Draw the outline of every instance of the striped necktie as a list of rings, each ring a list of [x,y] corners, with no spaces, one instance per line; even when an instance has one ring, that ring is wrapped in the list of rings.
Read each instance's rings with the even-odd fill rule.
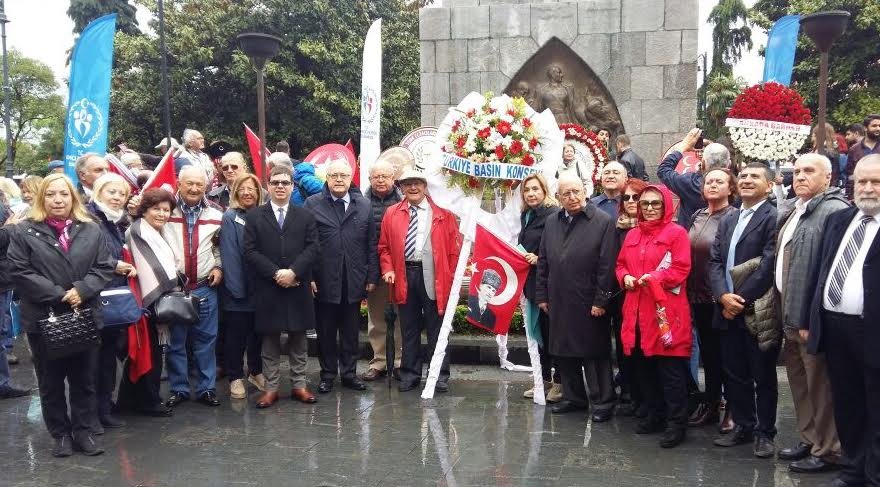
[[[411,205],[410,210],[410,219],[405,239],[405,243],[404,250],[405,260],[410,261],[416,260],[415,258],[416,238],[418,230],[418,217],[417,208]]]
[[[832,275],[828,290],[828,294],[829,300],[833,306],[837,306],[842,300],[843,289],[846,278],[861,247],[866,233],[867,224],[873,219],[873,216],[863,216],[860,223],[853,233],[845,248],[841,257]]]

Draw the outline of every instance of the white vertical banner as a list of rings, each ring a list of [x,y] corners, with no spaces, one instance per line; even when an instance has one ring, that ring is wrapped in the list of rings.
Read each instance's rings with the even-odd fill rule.
[[[361,189],[365,190],[369,176],[369,169],[381,153],[380,141],[382,66],[381,18],[374,21],[367,33],[364,44],[362,72],[360,162],[359,160]]]

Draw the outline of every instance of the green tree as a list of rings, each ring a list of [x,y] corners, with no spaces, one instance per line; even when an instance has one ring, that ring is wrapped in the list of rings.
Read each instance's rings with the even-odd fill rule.
[[[875,0],[759,0],[750,11],[750,15],[757,25],[768,30],[777,19],[785,15],[796,14],[802,15],[827,10],[845,10],[852,14],[845,33],[832,47],[829,57],[829,82],[827,94],[828,121],[839,130],[849,123],[861,122],[865,114],[875,113],[880,105],[880,65],[876,40],[880,37],[880,3]],[[818,106],[818,88],[819,54],[811,40],[806,35],[800,35],[796,51],[791,86],[799,91],[815,116]]]
[[[732,68],[742,56],[744,47],[746,51],[752,49],[750,21],[748,17],[748,9],[742,0],[720,0],[717,5],[713,7],[707,20],[713,25],[712,36],[713,50],[712,65],[710,71],[710,77],[717,75],[732,75]]]
[[[176,137],[187,127],[201,129],[209,140],[224,139],[241,149],[244,145],[242,121],[256,129],[256,77],[244,53],[237,49],[235,38],[241,32],[260,31],[282,38],[280,53],[266,66],[267,136],[269,148],[278,140],[289,140],[293,153],[300,158],[320,144],[358,138],[360,121],[361,57],[364,37],[373,19],[383,18],[383,70],[382,137],[384,146],[397,144],[405,133],[418,125],[418,8],[404,0],[318,0],[306,2],[298,0],[206,0],[199,2],[166,2],[166,37],[168,53],[172,131]],[[111,108],[111,140],[126,140],[132,147],[150,148],[163,136],[158,39],[154,36],[117,34]],[[139,4],[156,14],[156,0],[138,0]],[[154,16],[153,30],[159,29]]]
[[[118,30],[135,36],[139,31],[136,16],[136,7],[127,0],[71,0],[70,5],[67,11],[68,16],[74,21],[74,33],[78,34],[82,32],[89,23],[97,18],[107,14],[116,13],[117,17],[116,26]]]
[[[58,84],[50,67],[42,62],[24,56],[13,48],[8,54],[9,73],[11,92],[10,129],[12,136],[12,154],[17,167],[21,167],[16,156],[21,143],[37,144],[52,126],[59,126],[64,117],[64,107],[61,97],[57,94]],[[0,163],[5,164],[7,158],[5,148],[0,158]],[[5,109],[0,105],[0,115]]]
[[[727,113],[736,97],[741,93],[744,88],[745,84],[744,80],[740,78],[735,78],[731,75],[716,75],[708,81],[706,90],[706,101],[707,105],[706,112],[708,124],[705,128],[708,135],[712,138],[716,138],[724,133],[724,125]]]

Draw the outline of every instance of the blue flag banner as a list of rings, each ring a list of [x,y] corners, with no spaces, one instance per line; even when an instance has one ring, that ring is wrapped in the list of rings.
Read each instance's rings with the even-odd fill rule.
[[[799,15],[789,15],[781,18],[776,21],[769,32],[767,46],[765,50],[765,63],[763,77],[764,82],[777,82],[786,86],[790,84],[799,30]]]
[[[65,173],[74,183],[78,182],[75,166],[76,159],[84,153],[93,152],[103,156],[107,148],[111,79],[116,18],[116,14],[110,14],[99,18],[90,23],[83,31],[74,48],[71,60],[70,86],[66,124],[64,153]]]

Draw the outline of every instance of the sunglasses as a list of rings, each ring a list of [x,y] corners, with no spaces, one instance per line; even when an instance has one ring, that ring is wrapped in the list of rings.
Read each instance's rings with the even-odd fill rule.
[[[635,202],[639,202],[640,195],[636,194],[628,195],[630,194],[625,194],[623,195],[622,196],[622,201],[625,202],[631,201]]]
[[[224,165],[220,168],[224,171],[237,170],[241,167],[238,165]]]
[[[291,185],[293,183],[290,181],[279,180],[275,180],[273,181],[269,181],[268,185],[273,186],[282,186],[286,187]]]
[[[638,202],[643,209],[651,208],[655,208],[657,209],[662,208],[663,204],[662,200],[642,200]]]

